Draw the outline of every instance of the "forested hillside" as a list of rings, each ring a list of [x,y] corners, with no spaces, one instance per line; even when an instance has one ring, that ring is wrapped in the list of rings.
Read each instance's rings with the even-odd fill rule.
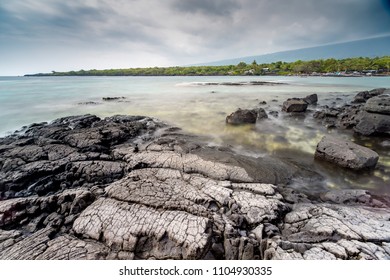
[[[81,70],[77,71],[44,73],[34,74],[25,76],[207,76],[230,75],[295,75],[310,74],[315,75],[319,74],[342,75],[363,75],[367,74],[374,75],[388,75],[390,71],[390,56],[370,58],[365,57],[341,59],[340,60],[332,59],[303,61],[299,60],[294,62],[285,62],[279,61],[271,63],[267,63],[259,64],[255,61],[249,64],[242,62],[236,65],[218,66],[157,67],[145,68],[111,69],[99,70]]]

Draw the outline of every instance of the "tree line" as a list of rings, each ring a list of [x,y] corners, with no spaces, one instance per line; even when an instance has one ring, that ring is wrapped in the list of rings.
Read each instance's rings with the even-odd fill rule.
[[[258,64],[255,60],[251,63],[240,62],[236,65],[214,66],[153,67],[145,68],[110,69],[100,70],[95,69],[63,72],[40,73],[25,76],[213,76],[236,75],[297,75],[322,74],[326,73],[330,74],[349,73],[353,73],[357,74],[364,73],[370,73],[382,75],[390,75],[390,56],[372,58],[364,57],[337,59],[332,58],[306,61],[298,60],[294,62],[287,62],[279,61],[271,63],[264,63]]]

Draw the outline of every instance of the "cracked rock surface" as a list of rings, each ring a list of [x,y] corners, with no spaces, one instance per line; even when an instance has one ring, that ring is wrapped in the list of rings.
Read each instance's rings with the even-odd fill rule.
[[[33,124],[21,132],[0,139],[0,259],[390,259],[390,200],[361,190],[345,190],[322,193],[316,201],[285,186],[290,180],[308,175],[299,166],[273,158],[254,158],[238,155],[225,147],[210,146],[201,138],[183,134],[180,130],[148,117],[117,116],[101,119],[95,116],[87,115],[62,118],[49,123]]]

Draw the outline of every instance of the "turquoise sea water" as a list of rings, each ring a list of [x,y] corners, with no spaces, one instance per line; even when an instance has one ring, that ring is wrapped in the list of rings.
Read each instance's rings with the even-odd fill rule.
[[[310,117],[292,117],[280,112],[280,107],[284,100],[291,97],[303,97],[312,93],[317,93],[319,97],[319,105],[329,105],[338,98],[336,106],[352,100],[358,91],[367,90],[380,87],[390,87],[390,77],[362,77],[358,78],[320,77],[249,77],[244,77],[0,77],[0,135],[4,136],[30,123],[48,121],[64,116],[91,113],[102,117],[117,114],[144,115],[155,117],[182,128],[187,132],[208,136],[212,145],[229,145],[239,153],[255,156],[267,155],[286,156],[312,164],[315,147],[323,135],[337,132],[327,130]],[[361,176],[320,165],[315,167],[327,178],[325,188],[351,188],[360,187],[390,193],[390,153],[383,143],[386,139],[370,139],[358,138],[346,131],[339,136],[376,148],[381,157],[380,162],[375,172]],[[267,112],[278,111],[280,115],[253,126],[229,127],[225,125],[225,117],[238,108],[249,108],[260,107],[260,101],[266,101],[267,105],[261,105]],[[247,82],[250,81],[270,81],[284,84],[259,86],[249,85],[237,86],[205,85],[209,82]],[[310,189],[323,188],[324,184],[315,184],[311,185],[306,183],[304,187]],[[117,101],[103,101],[102,97],[125,97]]]

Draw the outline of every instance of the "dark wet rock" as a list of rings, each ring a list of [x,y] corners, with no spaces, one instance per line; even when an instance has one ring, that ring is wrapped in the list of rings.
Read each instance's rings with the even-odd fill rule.
[[[294,178],[319,177],[308,167],[289,160],[263,157],[256,158],[238,155],[226,147],[210,147],[200,138],[184,134],[178,129],[147,117],[115,116],[103,119],[88,115],[64,118],[31,128],[24,134],[0,138],[0,259],[184,259],[277,259],[282,258],[307,259],[364,258],[385,259],[390,257],[389,235],[390,200],[378,199],[363,191],[323,193],[321,202],[313,202],[306,196],[286,186]]]
[[[102,100],[105,101],[118,101],[126,99],[126,97],[122,97],[124,96],[120,97],[102,97]]]
[[[285,85],[286,83],[269,82],[263,81],[245,81],[243,82],[201,82],[193,83],[194,85],[205,86],[256,86],[271,85],[269,86],[276,85]]]
[[[99,105],[102,103],[92,101],[88,101],[86,102],[81,102],[77,104],[79,105]]]
[[[380,88],[369,91],[361,92],[357,95],[352,103],[367,103],[365,104],[346,104],[340,107],[335,106],[333,107],[326,106],[322,109],[317,111],[313,114],[313,117],[321,121],[324,126],[329,127],[333,127],[343,129],[353,129],[358,134],[369,136],[386,136],[390,134],[390,122],[389,115],[390,109],[389,89]]]
[[[314,118],[319,119],[324,119],[326,116],[326,112],[324,111],[316,111],[313,115]]]
[[[367,136],[376,135],[390,135],[390,115],[377,114],[365,112],[363,112],[360,119],[358,123],[354,128],[354,131],[359,134]]]
[[[259,102],[259,105],[266,105],[268,103],[266,101],[263,101]]]
[[[226,123],[231,124],[239,124],[252,123],[256,123],[257,118],[257,114],[254,110],[250,110],[244,109],[245,110],[239,109],[226,117]]]
[[[356,144],[352,142],[340,139],[330,136],[324,136],[318,144],[316,150],[315,154],[315,158],[325,160],[343,167],[352,169],[357,170],[374,168],[378,161],[379,157],[377,153],[365,147]]]
[[[372,95],[367,91],[361,91],[363,92],[359,92],[355,97],[353,102],[356,103],[365,103],[368,99],[372,97]]]
[[[349,129],[354,127],[359,123],[362,116],[361,106],[351,105],[353,106],[345,106],[340,110],[341,112],[337,115],[337,119],[336,123],[337,127],[344,129]]]
[[[266,118],[268,118],[268,116],[264,109],[260,108],[256,109],[251,109],[253,110],[244,109],[239,109],[228,116],[226,118],[226,123],[228,124],[232,124],[236,125],[241,124],[251,124],[255,123],[259,120]]]
[[[369,99],[373,97],[384,93],[387,90],[384,88],[377,88],[379,89],[374,89],[370,91],[363,91],[358,93],[355,97],[353,101],[353,103],[364,103]]]
[[[310,95],[309,95],[304,98],[303,97],[303,102],[304,100],[307,104],[311,105],[313,105],[317,104],[318,100],[318,98],[317,94],[312,94]]]
[[[268,116],[266,112],[263,108],[257,108],[259,109],[255,109],[257,113],[257,120],[256,118],[257,122],[259,120],[268,118]]]
[[[289,99],[283,103],[283,105],[282,110],[288,112],[302,112],[306,111],[308,104],[304,100],[297,98],[291,98],[293,99]]]
[[[110,156],[112,145],[116,145],[138,137],[139,134],[157,129],[162,124],[154,123],[151,119],[143,117],[124,117],[116,116],[102,120],[96,116],[87,115],[83,116],[75,116],[58,119],[49,124],[30,127],[22,136],[11,136],[7,138],[0,139],[0,146],[4,147],[0,157],[0,198],[7,198],[32,194],[46,195],[70,186],[80,186],[84,184],[109,183],[123,176],[125,168],[120,162],[113,162]]]
[[[326,109],[325,114],[328,117],[336,117],[340,114],[341,110],[336,108],[328,108],[330,109]]]
[[[366,104],[364,106],[364,110],[371,113],[382,114],[390,115],[390,95],[378,95],[380,96],[373,97],[367,100]]]

